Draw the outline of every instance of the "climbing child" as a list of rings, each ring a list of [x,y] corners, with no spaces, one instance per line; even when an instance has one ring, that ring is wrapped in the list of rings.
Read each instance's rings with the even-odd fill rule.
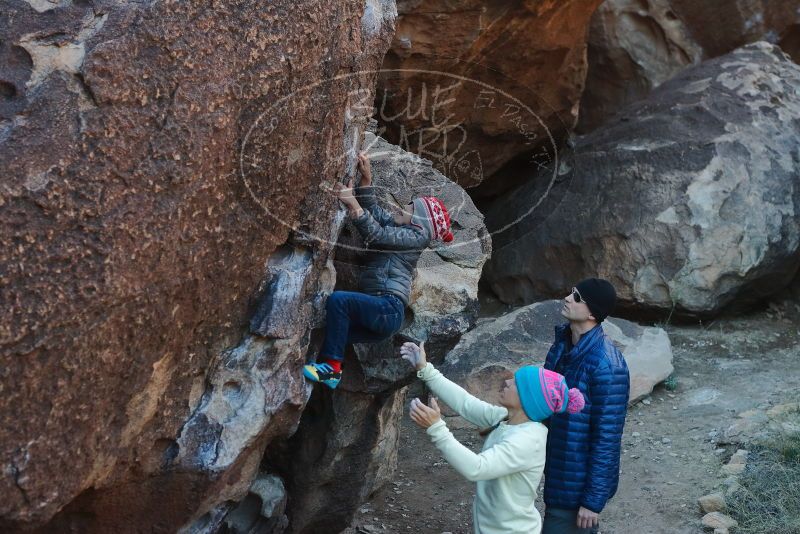
[[[417,374],[431,391],[456,412],[476,426],[493,428],[478,455],[456,440],[443,421],[435,397],[428,407],[418,399],[411,400],[410,418],[423,428],[451,466],[468,480],[477,482],[476,496],[473,505],[473,526],[475,534],[540,534],[542,526],[541,517],[534,504],[545,464],[547,429],[541,422],[555,413],[578,413],[584,408],[585,399],[579,390],[567,388],[565,378],[560,374],[533,366],[525,366],[516,371],[513,377],[504,381],[500,394],[500,407],[479,400],[446,378],[427,361],[423,347],[407,342],[401,348],[401,355],[417,368]]]
[[[354,224],[365,243],[365,266],[360,278],[358,292],[335,291],[328,297],[326,333],[318,361],[304,366],[304,377],[335,389],[341,378],[345,344],[377,342],[390,337],[401,328],[405,309],[408,303],[414,270],[421,252],[435,239],[447,242],[452,241],[449,215],[443,203],[437,197],[420,197],[407,204],[400,214],[392,215],[378,205],[373,188],[370,161],[363,152],[358,159],[358,167],[362,177],[361,185],[356,190],[357,197],[353,196],[352,181],[346,186],[337,183],[337,196],[347,208]]]

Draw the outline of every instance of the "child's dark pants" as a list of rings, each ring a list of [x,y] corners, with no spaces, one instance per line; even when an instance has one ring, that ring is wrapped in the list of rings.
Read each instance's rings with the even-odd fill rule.
[[[323,359],[343,360],[346,344],[376,342],[388,338],[402,327],[405,305],[398,297],[388,294],[377,296],[362,293],[345,291],[335,291],[328,298],[326,306],[327,310],[327,319],[325,339],[320,352]]]

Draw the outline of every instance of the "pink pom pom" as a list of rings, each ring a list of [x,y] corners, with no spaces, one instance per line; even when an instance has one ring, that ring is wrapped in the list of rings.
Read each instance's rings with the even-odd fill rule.
[[[582,411],[585,405],[585,400],[583,394],[577,388],[573,388],[568,391],[569,402],[568,400],[567,413],[574,414]]]

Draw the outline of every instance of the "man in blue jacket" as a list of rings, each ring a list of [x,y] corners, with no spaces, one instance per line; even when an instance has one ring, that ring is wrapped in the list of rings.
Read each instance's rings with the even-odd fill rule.
[[[616,302],[616,292],[607,280],[592,278],[580,282],[565,299],[561,313],[570,323],[555,327],[555,341],[548,353],[544,367],[564,375],[569,388],[577,387],[585,396],[586,404],[579,414],[556,414],[550,418],[546,457],[544,497],[546,508],[542,534],[589,534],[599,523],[599,515],[618,487],[621,443],[630,386],[629,372],[622,354],[604,334],[601,323],[612,311]]]

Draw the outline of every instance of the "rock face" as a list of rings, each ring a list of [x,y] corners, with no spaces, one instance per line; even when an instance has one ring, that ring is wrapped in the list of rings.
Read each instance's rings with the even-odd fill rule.
[[[482,2],[474,0],[464,2],[401,0],[398,4],[398,27],[380,79],[378,103],[381,120],[390,141],[434,161],[435,167],[464,187],[474,187],[514,158],[548,160],[554,158],[556,147],[574,125],[586,71],[585,36],[590,17],[600,0]]]
[[[312,395],[297,432],[289,442],[267,452],[268,461],[286,478],[290,496],[289,513],[292,518],[291,531],[304,533],[339,532],[348,526],[359,506],[379,487],[390,480],[396,468],[400,418],[403,414],[405,388],[390,390],[377,394],[349,391],[341,386],[333,393],[321,387]],[[353,362],[347,362],[348,372],[354,368]]]
[[[705,2],[686,0],[605,0],[592,17],[588,37],[588,69],[585,90],[581,101],[578,131],[585,133],[595,129],[628,104],[643,98],[653,89],[687,66],[727,53],[747,43],[764,40],[778,44],[794,58],[800,50],[800,11],[795,0],[744,0]]]
[[[329,258],[344,215],[322,185],[354,171],[356,140],[370,115],[353,97],[358,94],[371,103],[374,78],[393,31],[395,9],[392,1],[258,2],[244,0],[231,3],[183,2],[5,2],[1,30],[0,166],[4,169],[0,195],[2,297],[0,399],[0,531],[41,526],[42,531],[126,532],[132,529],[199,532],[220,524],[230,504],[252,492],[266,444],[295,430],[309,392],[298,371],[325,298],[335,282]]]
[[[463,336],[454,349],[449,353],[440,369],[446,376],[483,400],[497,404],[499,400],[499,390],[503,377],[511,374],[523,365],[543,365],[547,353],[554,340],[554,327],[565,322],[560,313],[562,302],[557,299],[528,305],[495,319],[483,323]],[[645,328],[623,319],[607,318],[602,324],[605,332],[623,353],[629,368],[631,383],[630,404],[650,393],[655,385],[666,379],[673,372],[671,344],[665,331],[660,328],[649,327]]]
[[[333,394],[326,387],[318,387],[313,394],[296,433],[287,443],[277,443],[266,455],[267,463],[284,476],[291,496],[288,509],[294,532],[337,532],[347,527],[357,509],[368,496],[389,480],[396,467],[400,417],[404,408],[405,386],[415,378],[413,368],[399,356],[398,348],[404,339],[397,337],[380,343],[356,345],[346,353],[343,379]],[[451,216],[454,239],[450,244],[436,243],[422,254],[418,263],[405,324],[400,334],[427,341],[426,345],[433,358],[440,359],[475,322],[478,310],[477,289],[482,268],[490,253],[491,243],[481,215],[463,189],[433,169],[431,163],[388,143],[381,138],[368,133],[364,142],[372,160],[373,180],[380,203],[388,210],[405,204],[415,197],[433,195],[443,200]],[[336,255],[337,289],[357,290],[359,251],[364,245],[353,228],[342,231]]]
[[[503,197],[487,214],[487,224],[493,236],[494,253],[484,272],[493,289],[504,302],[524,303],[562,294],[577,281],[588,276],[603,276],[614,283],[623,307],[673,311],[688,315],[711,315],[745,306],[782,289],[793,278],[800,264],[800,184],[797,179],[800,162],[800,67],[773,45],[756,43],[685,71],[656,89],[646,100],[630,106],[609,124],[576,141],[574,152],[565,158],[554,175],[542,175]]]
[[[219,530],[227,529],[226,532],[236,533],[255,532],[266,532],[275,533],[284,531],[288,525],[288,519],[284,513],[286,505],[287,495],[283,481],[275,475],[261,475],[253,483],[246,497],[235,510],[229,512],[223,517],[220,513]],[[207,531],[217,530],[217,525],[212,526],[210,521],[206,526]]]

